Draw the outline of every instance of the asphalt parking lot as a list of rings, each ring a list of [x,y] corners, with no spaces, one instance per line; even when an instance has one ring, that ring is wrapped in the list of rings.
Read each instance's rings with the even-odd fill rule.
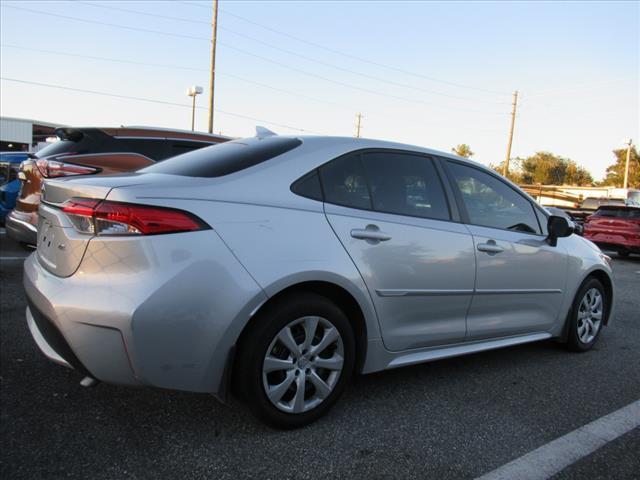
[[[1,347],[0,381],[1,419],[0,475],[4,478],[343,478],[474,478],[492,470],[586,424],[640,399],[640,257],[613,260],[618,297],[615,317],[591,352],[573,355],[554,342],[542,342],[365,376],[357,378],[330,414],[312,426],[292,432],[273,431],[259,423],[237,401],[223,406],[207,395],[101,385],[88,389],[80,387],[78,374],[45,360],[31,339],[24,320],[25,298],[22,289],[22,259],[27,253],[0,233]],[[555,478],[638,478],[640,474],[640,429],[636,428],[557,474]]]

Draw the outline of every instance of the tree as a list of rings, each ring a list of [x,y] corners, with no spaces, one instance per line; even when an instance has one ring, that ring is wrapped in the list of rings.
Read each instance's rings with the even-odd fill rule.
[[[510,161],[510,169],[507,177],[516,183],[527,184],[560,185],[570,185],[581,186],[593,184],[593,179],[590,173],[584,168],[578,165],[572,160],[555,155],[549,152],[538,152],[531,156],[526,158],[517,158]],[[503,163],[491,167],[502,174]]]
[[[450,150],[457,155],[465,158],[469,158],[473,156],[475,154],[471,150],[469,145],[465,144],[460,144]]]
[[[627,148],[612,150],[616,158],[616,162],[608,167],[606,171],[605,177],[600,184],[604,186],[610,186],[623,187]],[[635,146],[632,146],[629,165],[628,188],[640,188],[640,157]]]

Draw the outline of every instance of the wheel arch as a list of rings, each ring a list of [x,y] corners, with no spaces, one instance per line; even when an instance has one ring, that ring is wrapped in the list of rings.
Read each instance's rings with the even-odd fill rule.
[[[605,293],[607,296],[608,301],[606,304],[606,309],[604,323],[606,326],[609,323],[610,317],[613,310],[614,294],[613,282],[609,274],[605,270],[601,269],[595,269],[588,274],[580,285],[578,289],[579,290],[585,282],[589,280],[590,278],[594,278],[600,281],[605,289]]]
[[[576,296],[584,284],[591,279],[594,278],[600,281],[605,289],[605,293],[609,300],[606,305],[606,310],[605,314],[604,325],[608,324],[611,315],[613,311],[613,307],[614,289],[612,280],[609,274],[603,269],[597,268],[588,272],[582,280],[577,286],[573,294],[571,301],[571,306],[567,312],[561,334],[559,338],[562,342],[566,342],[569,331],[569,323],[573,310],[572,306]]]
[[[314,293],[324,297],[333,302],[345,313],[353,329],[356,345],[356,372],[361,372],[365,362],[369,329],[368,330],[365,314],[363,309],[352,293],[342,286],[329,281],[308,280],[286,286],[272,295],[254,312],[237,339],[236,345],[241,345],[244,339],[250,332],[254,324],[262,318],[260,314],[275,304],[284,300],[288,297],[297,293]]]

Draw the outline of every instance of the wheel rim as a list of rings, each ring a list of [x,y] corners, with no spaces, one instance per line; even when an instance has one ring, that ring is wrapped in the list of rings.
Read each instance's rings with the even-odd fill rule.
[[[308,411],[319,405],[329,396],[336,386],[344,365],[344,345],[339,330],[327,319],[316,316],[306,316],[292,321],[281,330],[271,342],[264,357],[262,370],[263,386],[268,399],[279,410],[289,413],[300,413]]]
[[[601,292],[595,288],[590,288],[585,294],[580,304],[578,314],[578,327],[577,331],[579,339],[582,343],[590,343],[596,336],[601,326],[603,314],[603,298]]]

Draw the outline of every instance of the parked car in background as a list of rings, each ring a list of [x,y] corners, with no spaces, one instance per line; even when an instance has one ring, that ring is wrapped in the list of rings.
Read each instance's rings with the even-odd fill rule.
[[[627,256],[631,253],[640,254],[640,207],[636,206],[614,205],[600,206],[595,213],[587,218],[584,227],[584,236],[602,248],[616,251],[620,256]]]
[[[31,156],[30,160],[23,163],[19,174],[22,183],[15,209],[7,216],[6,227],[8,235],[19,242],[29,245],[35,245],[37,240],[38,210],[41,196],[42,179],[86,175],[100,175],[133,171],[180,154],[229,140],[228,137],[187,131],[146,127],[120,127],[118,128],[59,128],[55,130],[58,140]]]
[[[97,381],[211,393],[223,398],[231,386],[261,420],[280,428],[296,428],[316,420],[334,404],[354,372],[367,373],[555,337],[576,352],[591,349],[610,317],[615,297],[609,258],[590,242],[574,234],[566,218],[550,215],[516,186],[479,163],[421,147],[356,138],[272,137],[237,140],[185,154],[127,175],[47,180],[43,196],[37,251],[26,260],[24,282],[28,304],[27,323],[37,346],[51,359],[81,372],[85,386]]]
[[[20,163],[28,158],[27,152],[13,152],[0,152],[0,225],[4,225],[6,216],[15,206],[16,199],[20,188],[20,182],[18,179],[18,174]]]

